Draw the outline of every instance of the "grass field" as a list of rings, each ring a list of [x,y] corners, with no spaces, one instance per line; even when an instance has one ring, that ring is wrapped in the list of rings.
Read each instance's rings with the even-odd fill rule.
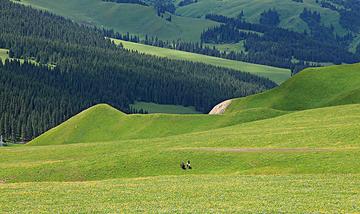
[[[125,48],[131,50],[135,50],[141,53],[162,57],[166,57],[170,59],[184,60],[203,63],[232,69],[247,72],[268,78],[274,81],[279,84],[285,81],[290,78],[291,73],[289,69],[285,69],[268,66],[249,63],[238,61],[230,60],[198,54],[181,51],[163,48],[151,46],[130,42],[120,40],[112,39],[115,43],[119,44],[122,43]]]
[[[284,102],[280,106],[293,111],[283,111],[272,109],[270,103],[253,98],[241,104],[234,100],[235,106],[231,105],[232,110],[223,115],[174,115],[164,114],[142,115],[127,115],[107,105],[97,105],[83,112],[24,146],[0,148],[0,210],[5,212],[28,213],[64,213],[165,212],[198,213],[208,212],[263,213],[360,213],[360,104],[357,73],[359,64],[312,69],[294,77],[275,90],[261,95],[263,100],[274,100],[276,96],[289,99],[288,108]],[[193,169],[184,171],[179,166],[181,160],[191,160]],[[293,101],[304,102],[301,110],[294,109]],[[283,95],[283,87],[287,87],[293,94]],[[297,97],[300,90],[308,97]],[[293,87],[301,87],[298,92]],[[315,104],[308,106],[309,100]],[[263,107],[257,107],[263,102]]]
[[[197,111],[196,112],[195,107],[188,107],[177,105],[166,105],[153,103],[143,102],[136,102],[130,106],[133,107],[131,108],[138,110],[146,110],[149,114],[156,113],[176,114],[199,114],[201,113]]]
[[[235,213],[312,213],[318,211],[338,213],[346,213],[359,212],[360,208],[360,180],[358,175],[332,176],[317,176],[309,175],[299,176],[295,175],[287,176],[241,176],[237,175],[221,176],[211,176],[207,175],[197,176],[188,176],[164,176],[144,178],[107,180],[107,181],[56,183],[58,182],[9,184],[0,185],[1,196],[0,201],[0,210],[6,213],[24,211],[42,213],[125,213],[143,212],[168,213],[206,213],[210,212],[219,213],[228,212]],[[255,192],[253,187],[260,187]],[[8,201],[18,202],[15,204]],[[193,191],[197,189],[202,191]],[[31,201],[27,200],[31,197]]]

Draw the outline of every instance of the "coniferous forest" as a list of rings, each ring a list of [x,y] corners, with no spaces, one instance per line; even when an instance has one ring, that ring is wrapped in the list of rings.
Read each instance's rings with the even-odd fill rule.
[[[14,59],[22,59],[22,62],[15,60],[8,60],[4,63],[0,63],[0,133],[4,135],[7,140],[16,141],[27,141],[35,137],[88,107],[98,103],[108,103],[125,112],[131,113],[129,105],[135,101],[142,101],[189,106],[194,106],[199,111],[208,112],[214,105],[223,100],[234,97],[240,97],[260,92],[276,86],[276,84],[266,79],[249,74],[202,64],[182,61],[176,61],[143,55],[125,50],[113,44],[105,38],[106,30],[83,26],[61,17],[2,0],[0,6],[0,48],[9,49],[9,56]]]

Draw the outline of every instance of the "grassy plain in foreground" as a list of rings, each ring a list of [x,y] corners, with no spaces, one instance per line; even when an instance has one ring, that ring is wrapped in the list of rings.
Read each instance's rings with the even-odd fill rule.
[[[184,175],[182,176],[161,176],[145,178],[106,180],[102,181],[84,182],[58,182],[5,184],[0,185],[0,210],[7,212],[17,212],[22,211],[38,213],[80,213],[147,212],[164,212],[191,213],[204,212],[271,213],[307,213],[320,212],[349,213],[360,212],[360,175],[277,175],[255,176],[225,175]]]

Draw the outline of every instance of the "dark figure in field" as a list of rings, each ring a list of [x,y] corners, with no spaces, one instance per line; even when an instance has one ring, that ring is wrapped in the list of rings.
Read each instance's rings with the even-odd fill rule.
[[[186,166],[184,162],[182,161],[180,165],[183,170],[186,170]]]
[[[189,160],[188,160],[186,165],[188,169],[192,169],[191,165]]]

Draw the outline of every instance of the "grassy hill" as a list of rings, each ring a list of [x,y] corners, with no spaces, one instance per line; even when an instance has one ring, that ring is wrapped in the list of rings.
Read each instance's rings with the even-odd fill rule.
[[[307,69],[286,82],[279,87],[261,94],[251,96],[241,99],[234,99],[226,112],[235,112],[239,110],[244,109],[263,107],[271,108],[288,111],[299,110],[346,104],[360,103],[360,64],[353,64],[351,65],[332,66],[320,68],[313,68]]]
[[[268,109],[257,109],[241,111],[229,116],[215,115],[212,116],[199,114],[200,115],[179,115],[161,114],[139,115],[127,115],[105,104],[95,106],[82,112],[59,126],[45,133],[32,141],[29,145],[48,145],[63,144],[99,142],[134,139],[145,139],[156,138],[194,132],[204,131],[228,126],[241,123],[278,116],[286,113],[286,112]]]
[[[135,177],[169,175],[180,175],[184,173],[178,170],[178,161],[185,159],[193,160],[195,170],[186,172],[192,174],[227,174],[232,173],[253,175],[258,174],[288,174],[359,173],[359,164],[356,160],[360,152],[359,145],[359,126],[360,106],[356,105],[341,106],[302,111],[268,119],[234,125],[218,129],[151,139],[143,135],[143,139],[129,140],[104,139],[101,143],[89,143],[88,139],[83,139],[82,143],[54,146],[55,142],[48,141],[48,146],[24,146],[1,150],[1,166],[0,177],[5,178],[7,182],[30,181],[75,181],[96,180],[127,177]],[[80,124],[78,129],[86,130]],[[69,137],[64,132],[64,138]],[[29,145],[36,145],[36,141]],[[156,126],[152,126],[154,131]]]
[[[345,65],[326,68],[311,69],[289,80],[277,89],[260,95],[234,101],[230,111],[223,115],[169,115],[165,114],[143,115],[126,115],[107,105],[97,105],[81,113],[36,139],[27,146],[0,148],[0,210],[7,212],[15,212],[21,209],[31,212],[145,212],[152,210],[159,212],[236,212],[240,213],[249,212],[322,212],[355,213],[360,212],[360,130],[360,105],[357,74],[359,65]],[[193,170],[181,170],[178,163],[191,159]],[[271,109],[276,107],[293,111],[283,111]],[[286,95],[283,87],[290,91]],[[16,202],[17,206],[6,202]]]
[[[9,212],[15,208],[5,203],[4,198],[19,202],[19,207],[31,211],[73,211],[88,210],[101,212],[121,209],[130,210],[164,210],[175,209],[182,212],[215,209],[242,212],[249,210],[256,212],[263,211],[274,212],[278,210],[285,212],[306,210],[310,212],[325,211],[358,212],[360,173],[359,123],[360,105],[348,105],[297,112],[270,119],[241,124],[220,129],[162,138],[102,142],[96,143],[81,143],[68,145],[28,146],[0,149],[0,177],[5,184],[0,185],[1,209]],[[179,161],[188,159],[192,161],[193,170],[183,171],[179,168]],[[213,196],[225,197],[215,203],[210,203]],[[36,199],[30,207],[27,203],[21,203],[31,198]],[[183,198],[192,201],[186,206],[181,206]],[[99,206],[90,205],[98,198]],[[202,187],[201,195],[193,189]],[[77,204],[66,201],[76,198]],[[101,199],[97,197],[90,199],[94,195],[102,195]]]
[[[156,56],[179,60],[184,60],[203,63],[218,66],[237,70],[247,72],[268,78],[279,84],[290,78],[291,73],[289,69],[285,69],[262,65],[255,64],[232,60],[230,60],[209,56],[181,51],[163,48],[146,45],[130,42],[120,40],[112,39],[115,43],[120,44],[121,42],[126,49],[138,51],[139,53],[143,53]]]

